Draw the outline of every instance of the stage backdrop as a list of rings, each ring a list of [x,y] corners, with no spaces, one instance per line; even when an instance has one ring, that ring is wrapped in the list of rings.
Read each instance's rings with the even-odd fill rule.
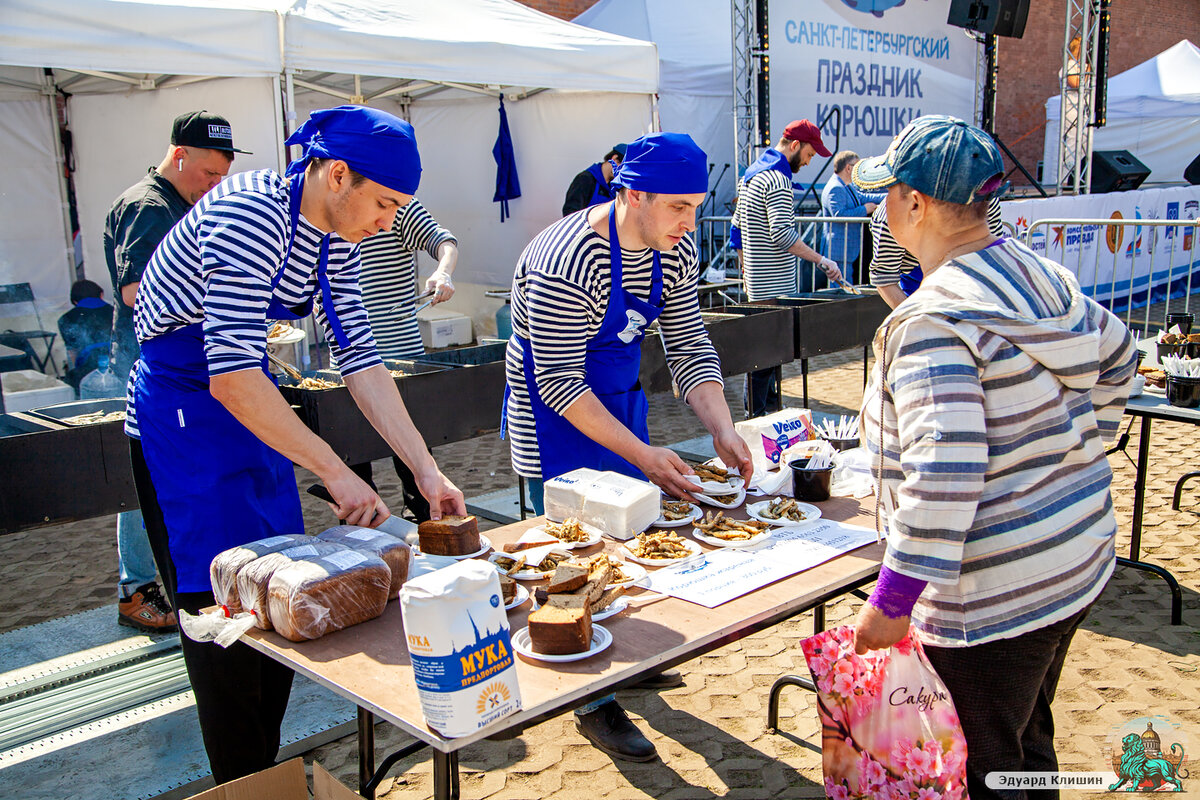
[[[823,139],[830,150],[851,149],[863,156],[882,153],[895,135],[913,118],[928,113],[950,114],[974,122],[976,42],[961,29],[946,24],[950,0],[773,0],[770,6],[769,27],[771,140],[776,141],[789,121],[803,117],[818,123],[834,106],[841,109],[840,132],[832,121],[823,129]],[[797,183],[814,181],[824,160],[816,159],[796,176]],[[831,176],[828,169],[821,181]]]
[[[1038,220],[1196,220],[1200,213],[1200,186],[1182,187],[1002,202],[1003,219],[1014,226],[1023,243],[1027,239],[1035,252],[1061,264],[1076,274],[1085,292],[1118,311],[1127,309],[1131,298],[1134,309],[1146,305],[1147,287],[1151,287],[1151,302],[1162,302],[1170,287],[1171,297],[1180,297],[1188,291],[1200,291],[1200,276],[1189,276],[1200,259],[1200,244],[1194,228],[1057,223],[1034,226]],[[1032,235],[1026,237],[1032,224]]]

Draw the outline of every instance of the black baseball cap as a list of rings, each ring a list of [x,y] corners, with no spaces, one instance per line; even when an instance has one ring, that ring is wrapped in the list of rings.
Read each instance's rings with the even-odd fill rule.
[[[205,149],[212,149],[247,154],[253,153],[234,147],[230,123],[223,117],[201,110],[180,115],[173,122],[171,138],[171,144],[177,146],[187,146]]]

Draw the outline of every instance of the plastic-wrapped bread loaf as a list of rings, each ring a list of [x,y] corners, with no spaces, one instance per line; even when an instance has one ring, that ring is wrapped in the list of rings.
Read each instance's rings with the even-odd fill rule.
[[[320,540],[338,542],[360,552],[378,556],[387,564],[391,572],[391,585],[389,591],[389,598],[396,598],[400,588],[407,579],[411,557],[411,549],[405,541],[388,533],[370,528],[346,525],[331,528],[317,535]]]
[[[292,563],[297,560],[308,559],[350,550],[343,544],[318,540],[314,537],[305,537],[307,541],[296,546],[268,554],[252,561],[240,570],[237,577],[238,592],[242,608],[254,614],[256,626],[267,631],[272,629],[267,600],[269,582],[275,571]]]
[[[292,534],[277,536],[247,543],[219,553],[210,564],[210,579],[216,603],[224,607],[230,615],[240,612],[242,608],[236,582],[239,571],[245,566],[256,559],[268,554],[280,551],[309,541],[309,536]]]
[[[345,549],[331,554],[297,560],[276,570],[271,577],[268,595],[268,615],[275,630],[289,641],[304,641],[372,619],[383,613],[390,595],[391,571],[381,558],[357,550]]]

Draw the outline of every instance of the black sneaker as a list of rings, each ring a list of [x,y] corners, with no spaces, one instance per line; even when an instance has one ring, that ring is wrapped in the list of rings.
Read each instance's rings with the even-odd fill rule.
[[[151,633],[170,633],[178,630],[176,616],[156,583],[148,583],[136,589],[129,598],[118,601],[118,624]]]
[[[576,726],[579,732],[596,747],[616,759],[638,762],[648,762],[657,758],[656,748],[631,721],[621,706],[616,701],[610,701],[591,713],[583,714],[576,714]]]

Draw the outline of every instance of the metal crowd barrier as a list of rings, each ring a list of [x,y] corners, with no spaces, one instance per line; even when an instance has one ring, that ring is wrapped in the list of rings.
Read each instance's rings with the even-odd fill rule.
[[[1063,238],[1063,265],[1074,273],[1085,293],[1095,298],[1104,293],[1108,296],[1097,301],[1112,311],[1118,304],[1120,287],[1126,287],[1124,323],[1134,328],[1134,296],[1141,291],[1141,281],[1145,282],[1146,301],[1140,325],[1143,331],[1149,332],[1156,279],[1163,277],[1159,271],[1165,266],[1166,294],[1163,300],[1162,325],[1165,329],[1172,286],[1183,279],[1185,290],[1183,313],[1189,312],[1190,298],[1194,290],[1192,266],[1200,256],[1200,244],[1197,239],[1200,220],[1038,219],[1031,224],[1025,234],[1025,244],[1034,250],[1034,240],[1040,233],[1048,244],[1057,227]],[[1067,257],[1065,245],[1072,234],[1081,237],[1074,259]],[[1091,233],[1096,239],[1091,249],[1095,258],[1085,260],[1084,233]],[[1101,263],[1111,254],[1111,275],[1106,282],[1100,278]],[[1126,274],[1120,263],[1121,255],[1128,251],[1132,253]],[[1117,235],[1113,231],[1119,228],[1135,228],[1130,239],[1123,230]],[[1158,246],[1160,228],[1166,247]],[[1108,244],[1105,249],[1099,240],[1102,235]],[[1145,274],[1139,277],[1139,267],[1146,267]],[[1176,250],[1182,251],[1182,256],[1177,259]],[[1137,239],[1144,236],[1144,247]]]

